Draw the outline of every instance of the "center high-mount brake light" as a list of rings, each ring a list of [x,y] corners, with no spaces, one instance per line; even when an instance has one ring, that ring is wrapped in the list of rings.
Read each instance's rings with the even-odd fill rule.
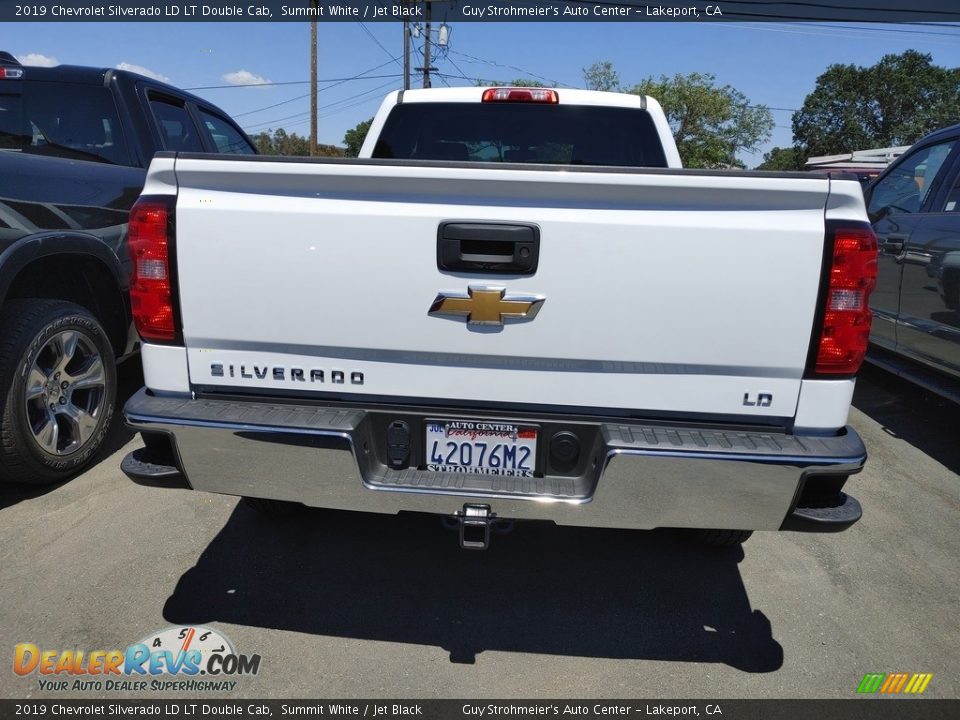
[[[165,198],[154,198],[144,197],[137,201],[130,212],[128,235],[128,245],[132,263],[130,290],[131,310],[135,326],[142,339],[150,341],[174,341],[178,336],[171,267],[172,221],[173,203]]]
[[[877,240],[871,226],[865,223],[832,223],[828,223],[828,243],[832,233],[832,253],[824,302],[822,327],[818,341],[814,370],[816,375],[853,375],[858,371],[866,355],[872,318],[868,303],[870,294],[876,285],[877,273]]]
[[[557,104],[559,100],[557,92],[551,89],[531,88],[491,88],[484,91],[482,97],[482,102],[534,103]]]

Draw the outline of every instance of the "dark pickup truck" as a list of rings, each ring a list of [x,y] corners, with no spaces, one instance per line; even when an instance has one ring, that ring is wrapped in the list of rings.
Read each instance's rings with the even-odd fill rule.
[[[50,68],[24,67],[11,55],[0,51],[0,482],[48,483],[63,480],[88,463],[104,440],[116,400],[116,363],[136,350],[128,293],[131,262],[126,244],[128,212],[143,188],[147,166],[159,150],[253,154],[257,151],[240,128],[222,111],[202,99],[152,79],[121,70],[66,66]]]
[[[959,124],[935,132],[915,144],[887,169],[866,191],[869,217],[879,241],[878,282],[870,301],[874,321],[870,339],[873,345],[870,358],[873,362],[960,403],[960,128]]]

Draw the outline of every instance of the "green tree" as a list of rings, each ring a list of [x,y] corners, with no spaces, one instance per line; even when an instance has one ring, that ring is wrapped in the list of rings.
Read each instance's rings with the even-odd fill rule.
[[[283,127],[272,131],[262,131],[252,138],[259,153],[267,155],[309,156],[309,139],[296,133],[288,133]],[[340,157],[344,156],[344,150],[335,146],[319,144],[317,152],[318,156],[329,156]]]
[[[618,91],[620,88],[620,81],[619,74],[610,61],[599,61],[582,70],[586,88],[590,90],[609,91]]]
[[[269,155],[276,154],[274,148],[272,135],[266,131],[261,131],[255,136],[251,138],[260,154]]]
[[[510,81],[493,81],[478,79],[474,81],[474,86],[479,87],[555,87],[555,85],[549,86],[537,80],[524,78],[517,78]]]
[[[736,155],[742,151],[755,152],[762,143],[769,139],[774,123],[772,114],[766,106],[752,106],[745,95],[729,85],[718,86],[712,74],[691,73],[687,75],[662,76],[658,79],[651,77],[632,88],[629,92],[654,97],[663,107],[685,166],[705,168],[745,167]]]
[[[346,148],[346,156],[351,157],[357,157],[372,123],[373,119],[372,116],[370,119],[360,122],[353,128],[347,131],[344,136],[343,141]]]
[[[958,122],[960,118],[960,68],[945,68],[932,64],[931,55],[909,50],[901,54],[886,55],[872,67],[833,64],[817,78],[815,88],[805,99],[802,108],[793,115],[792,124],[795,142],[806,149],[808,155],[830,155],[871,148],[911,144],[932,130]]]
[[[337,146],[325,144],[318,144],[317,149],[317,156],[324,157],[346,157],[347,155],[345,149]]]
[[[288,133],[282,128],[276,130],[274,134],[274,142],[275,152],[280,155],[291,156],[309,156],[309,142],[308,138],[301,136],[296,133]]]
[[[763,162],[756,168],[759,170],[771,170],[788,171],[804,169],[804,164],[806,160],[806,153],[802,148],[794,147],[780,148],[782,147],[775,147],[763,155]]]
[[[518,78],[511,81],[508,85],[510,87],[527,87],[540,88],[551,87],[540,81],[534,79]]]

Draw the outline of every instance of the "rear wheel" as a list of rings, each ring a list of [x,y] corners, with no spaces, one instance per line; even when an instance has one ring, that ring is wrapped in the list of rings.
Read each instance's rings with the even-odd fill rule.
[[[701,530],[697,532],[697,539],[700,543],[711,546],[719,546],[726,547],[737,546],[742,544],[751,537],[753,531],[737,530]]]
[[[0,315],[0,481],[46,484],[65,480],[88,463],[100,448],[107,434],[116,399],[116,370],[113,349],[105,332],[90,312],[75,304],[60,300],[25,299],[6,302]]]

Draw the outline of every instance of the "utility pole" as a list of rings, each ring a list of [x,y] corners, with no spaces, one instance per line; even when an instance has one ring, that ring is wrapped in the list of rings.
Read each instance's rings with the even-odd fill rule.
[[[317,24],[316,15],[318,11],[318,0],[311,0],[311,6],[313,10],[311,22],[311,99],[310,122],[310,137],[309,148],[310,156],[316,156],[317,152],[318,121],[317,114]]]
[[[410,90],[410,33],[409,20],[405,17],[403,21],[403,64],[404,86],[404,90]]]
[[[430,0],[425,0],[425,29],[423,54],[424,60],[422,88],[431,88],[430,72],[431,68],[431,9],[432,5]]]

